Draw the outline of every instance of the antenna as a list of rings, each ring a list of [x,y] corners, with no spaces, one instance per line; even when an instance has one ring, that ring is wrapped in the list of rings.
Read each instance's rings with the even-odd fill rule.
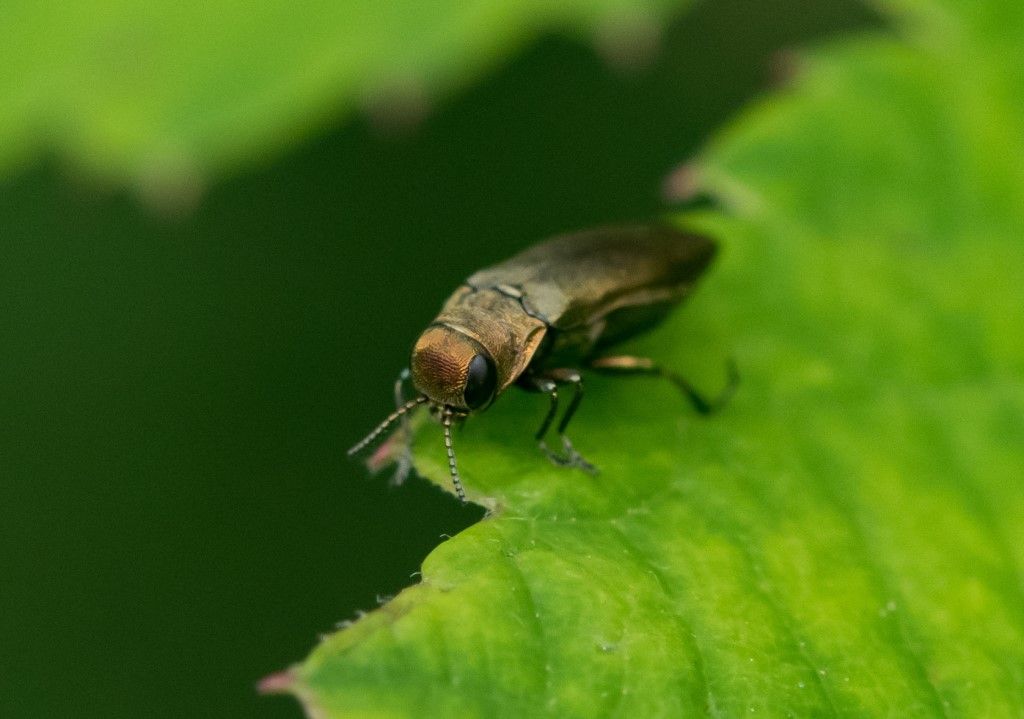
[[[363,439],[347,451],[347,456],[352,456],[358,453],[373,442],[393,424],[397,420],[420,405],[428,401],[427,396],[420,396],[407,402],[395,410]]]
[[[449,467],[452,481],[459,499],[466,504],[466,496],[458,472],[452,441],[451,425],[452,419],[452,412],[451,408],[446,407],[443,415],[444,437],[445,445],[448,457]]]

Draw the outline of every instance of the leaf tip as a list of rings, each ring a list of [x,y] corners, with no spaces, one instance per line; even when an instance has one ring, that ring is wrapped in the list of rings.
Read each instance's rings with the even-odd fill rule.
[[[656,59],[661,48],[663,31],[661,19],[651,12],[636,12],[628,15],[617,14],[598,25],[594,35],[594,42],[599,54],[612,69],[622,73],[635,73],[649,67]]]
[[[200,163],[186,151],[179,149],[167,149],[151,154],[144,158],[143,164],[135,179],[136,190],[143,203],[152,211],[163,217],[174,218],[188,217],[197,209],[206,190],[206,185]]]
[[[407,452],[408,440],[400,428],[397,430],[376,448],[370,456],[366,459],[365,464],[367,468],[372,474],[376,474],[384,469],[401,461]]]
[[[279,671],[264,677],[257,684],[257,690],[260,695],[272,695],[290,693],[294,692],[297,678],[293,670],[289,670]]]
[[[778,89],[784,89],[793,86],[805,71],[805,60],[800,53],[790,48],[784,48],[772,54],[769,61],[769,84]]]
[[[398,137],[407,136],[417,130],[432,110],[431,94],[425,82],[411,76],[396,76],[382,86],[366,93],[363,99],[364,113],[373,129],[385,136]]]
[[[662,183],[662,196],[665,201],[671,203],[681,203],[692,199],[698,195],[701,189],[701,179],[699,169],[695,162],[684,162],[671,170],[665,177]]]

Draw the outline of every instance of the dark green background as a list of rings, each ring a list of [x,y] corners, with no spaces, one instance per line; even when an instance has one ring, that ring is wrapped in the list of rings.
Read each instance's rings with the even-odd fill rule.
[[[872,21],[864,9],[850,2],[731,0],[704,4],[670,26],[655,64],[636,75],[610,71],[587,46],[548,38],[441,106],[409,134],[383,136],[356,117],[275,161],[261,162],[211,188],[195,213],[173,219],[149,212],[133,198],[75,181],[51,158],[0,185],[0,717],[296,717],[300,710],[291,699],[257,697],[257,679],[304,656],[322,632],[404,586],[443,533],[454,534],[481,514],[418,480],[395,491],[345,458],[344,450],[390,410],[391,384],[413,340],[449,291],[470,272],[552,232],[661,213],[663,176],[779,73],[778,50]],[[522,451],[534,451],[525,427]]]

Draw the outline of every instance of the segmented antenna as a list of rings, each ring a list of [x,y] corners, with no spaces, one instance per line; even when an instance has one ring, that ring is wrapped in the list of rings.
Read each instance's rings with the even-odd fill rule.
[[[427,396],[420,396],[407,402],[395,410],[363,439],[347,451],[348,457],[358,453],[375,440],[393,424],[397,420],[416,407],[428,401]]]
[[[447,407],[443,415],[444,437],[446,449],[448,457],[449,467],[452,481],[459,499],[466,504],[466,497],[458,472],[452,441],[451,427],[452,417],[452,411]]]

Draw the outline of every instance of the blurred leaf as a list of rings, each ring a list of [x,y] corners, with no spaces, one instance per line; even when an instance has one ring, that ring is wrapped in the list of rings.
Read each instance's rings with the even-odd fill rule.
[[[800,61],[795,86],[756,107],[732,126],[695,167],[702,185],[724,201],[729,213],[692,215],[685,220],[723,238],[724,256],[699,293],[670,323],[629,348],[685,371],[710,390],[720,381],[724,358],[735,353],[744,378],[738,394],[726,411],[708,420],[695,417],[669,387],[644,379],[593,379],[573,432],[578,448],[604,470],[598,478],[552,467],[534,450],[530,436],[544,411],[544,398],[511,391],[455,438],[470,494],[495,508],[494,515],[440,546],[424,563],[422,582],[326,641],[272,688],[288,688],[303,699],[312,716],[851,716],[1021,716],[1024,701],[1024,343],[1020,342],[1024,168],[1017,151],[1024,129],[1022,58],[1005,50],[1022,46],[1024,10],[1007,0],[962,10],[954,5],[903,2],[897,37],[872,36],[830,45]],[[430,425],[417,438],[418,467],[442,486],[448,485],[439,431]]]
[[[0,12],[0,172],[52,146],[92,173],[138,182],[144,191],[181,192],[231,163],[257,159],[359,106],[371,110],[385,124],[413,123],[438,94],[451,91],[542,33],[559,30],[592,36],[612,61],[630,63],[655,41],[660,21],[681,0],[576,0],[554,3],[537,0],[495,3],[488,0],[430,2],[350,0],[296,4],[277,0],[255,4],[238,2],[91,0],[69,3],[6,0]]]

